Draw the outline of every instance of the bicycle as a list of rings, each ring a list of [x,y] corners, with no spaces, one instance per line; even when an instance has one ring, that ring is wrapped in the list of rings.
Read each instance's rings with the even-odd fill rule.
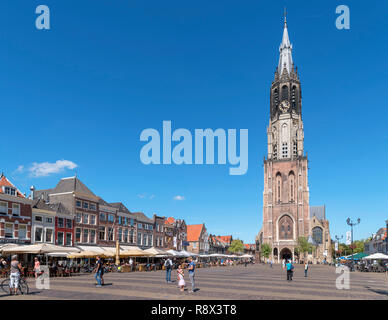
[[[29,287],[24,277],[20,276],[18,290],[22,295],[30,293],[29,292]],[[10,280],[9,273],[7,277],[7,278],[2,281],[0,286],[5,293],[9,294],[10,292]]]

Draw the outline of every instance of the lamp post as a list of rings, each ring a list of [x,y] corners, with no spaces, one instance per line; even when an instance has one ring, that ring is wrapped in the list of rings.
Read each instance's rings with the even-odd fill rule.
[[[357,219],[357,221],[353,221],[352,219],[348,218],[346,221],[349,226],[351,226],[351,238],[352,252],[353,255],[353,227],[359,224],[360,222],[360,218]]]
[[[339,248],[339,241],[343,239],[343,235],[340,236],[342,237],[340,237],[336,235],[335,234],[335,238],[338,244],[338,250]],[[336,259],[337,257],[337,252],[336,254]]]

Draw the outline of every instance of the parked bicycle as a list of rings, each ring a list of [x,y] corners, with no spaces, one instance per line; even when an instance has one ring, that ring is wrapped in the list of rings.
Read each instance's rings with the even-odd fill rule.
[[[18,292],[19,292],[23,295],[25,295],[29,293],[29,287],[25,279],[21,274],[19,281]],[[0,285],[2,289],[5,293],[10,294],[10,279],[9,274],[8,274],[6,279],[3,280]]]

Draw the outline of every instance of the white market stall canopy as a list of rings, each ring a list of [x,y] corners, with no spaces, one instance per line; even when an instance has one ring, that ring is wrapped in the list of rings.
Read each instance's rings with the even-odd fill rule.
[[[186,257],[186,255],[182,255],[182,253],[171,249],[172,250],[167,250],[167,252],[171,254],[175,257]]]
[[[245,254],[240,257],[242,258],[251,258],[254,256],[247,254]]]
[[[41,244],[28,245],[18,246],[9,246],[1,250],[5,254],[20,253],[18,254],[26,253],[30,253],[37,254],[66,252],[66,253],[71,252],[79,252],[80,250],[76,248],[59,246],[45,243]]]
[[[192,252],[190,252],[183,250],[180,252],[190,255],[188,256],[192,256],[195,257],[200,255]]]
[[[363,260],[388,260],[388,255],[385,255],[381,253],[377,253],[370,255],[363,258]]]
[[[155,257],[161,257],[172,256],[172,254],[160,249],[153,247],[150,248],[143,251],[153,254],[155,254]]]

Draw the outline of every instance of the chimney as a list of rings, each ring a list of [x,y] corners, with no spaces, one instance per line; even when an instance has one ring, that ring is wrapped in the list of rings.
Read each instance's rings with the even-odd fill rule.
[[[31,193],[30,196],[31,200],[34,200],[34,192],[35,188],[36,187],[32,186],[30,188]]]

